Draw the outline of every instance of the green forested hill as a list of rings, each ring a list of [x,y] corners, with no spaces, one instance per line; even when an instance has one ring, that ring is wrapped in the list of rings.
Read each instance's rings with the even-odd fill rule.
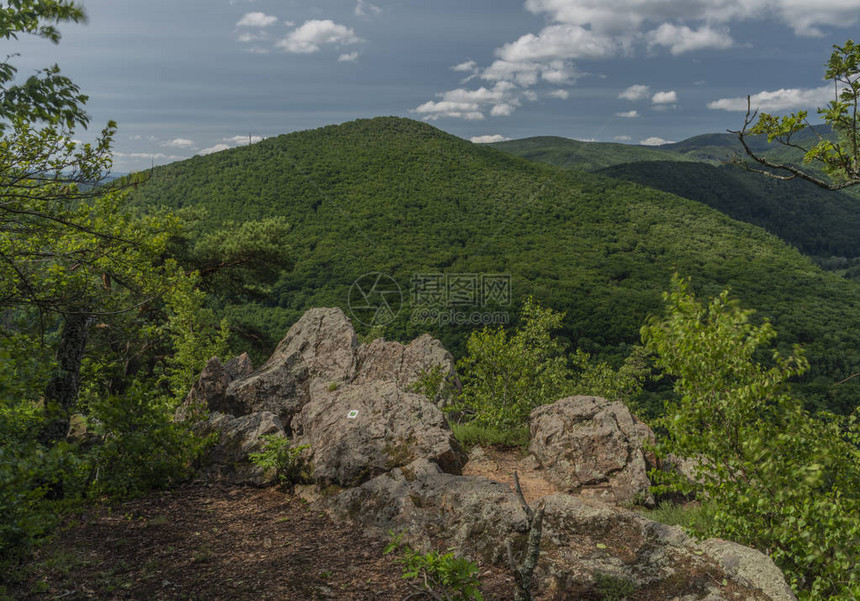
[[[647,314],[661,310],[660,296],[674,270],[693,277],[699,291],[710,296],[729,286],[743,302],[773,320],[785,341],[807,344],[815,364],[806,392],[832,407],[855,402],[847,385],[833,390],[829,384],[860,369],[860,287],[818,269],[808,259],[762,229],[735,221],[697,202],[616,179],[531,162],[451,136],[425,124],[397,118],[377,118],[267,139],[260,143],[156,168],[149,182],[141,186],[133,200],[138,204],[205,207],[213,224],[282,214],[293,224],[292,237],[284,242],[294,249],[296,269],[282,277],[268,303],[225,308],[234,319],[264,325],[276,337],[309,306],[347,306],[350,287],[361,274],[380,271],[393,277],[404,292],[404,306],[384,334],[390,338],[409,338],[427,330],[439,336],[455,353],[462,350],[469,327],[412,324],[411,282],[416,274],[510,273],[515,306],[490,308],[515,312],[518,299],[533,293],[544,305],[567,312],[564,334],[574,343],[608,357],[625,355]],[[471,312],[482,308],[456,305],[459,310]]]
[[[700,157],[670,151],[660,148],[613,143],[584,142],[560,137],[550,137],[544,136],[494,143],[489,145],[505,152],[524,158],[562,167],[585,171],[592,171],[620,164],[638,161],[701,161]]]
[[[752,173],[731,165],[715,166],[702,163],[636,162],[610,167],[599,172],[605,175],[619,178],[701,202],[722,212],[735,219],[757,225],[775,234],[808,255],[820,256],[837,256],[851,258],[860,256],[860,200],[844,193],[827,191],[803,180],[781,181]]]

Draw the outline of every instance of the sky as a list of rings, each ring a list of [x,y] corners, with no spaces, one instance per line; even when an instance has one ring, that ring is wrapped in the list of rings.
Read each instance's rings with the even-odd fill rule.
[[[833,47],[854,36],[860,20],[860,0],[244,0],[82,0],[89,19],[86,24],[62,24],[60,45],[27,37],[1,42],[22,76],[55,62],[89,95],[90,131],[76,133],[77,139],[91,139],[107,120],[117,121],[114,170],[121,173],[254,142],[263,138],[363,118],[392,115],[425,121],[445,131],[476,142],[553,135],[589,141],[657,145],[701,134],[740,128],[749,94],[758,108],[776,113],[824,106],[834,92],[824,79],[824,65]]]

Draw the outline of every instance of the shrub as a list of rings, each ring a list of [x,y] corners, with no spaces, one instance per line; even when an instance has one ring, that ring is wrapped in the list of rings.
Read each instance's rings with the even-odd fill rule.
[[[285,483],[295,479],[298,458],[303,450],[309,448],[308,444],[292,448],[290,439],[277,435],[267,435],[262,437],[264,445],[262,451],[249,454],[249,458],[254,464],[267,470],[275,470],[280,482]]]
[[[848,418],[822,414],[813,416],[804,411],[801,403],[787,394],[787,379],[802,374],[808,365],[800,349],[786,357],[774,351],[770,367],[756,361],[759,349],[777,336],[770,323],[752,324],[750,311],[743,310],[724,293],[704,306],[688,291],[689,283],[675,276],[671,292],[665,295],[667,314],[661,319],[652,319],[642,330],[643,339],[656,358],[656,365],[674,378],[680,401],[667,407],[667,414],[658,421],[666,436],[659,445],[661,451],[699,459],[696,482],[670,478],[666,488],[679,492],[699,492],[714,502],[713,523],[693,524],[696,535],[728,538],[769,553],[802,599],[847,598],[860,584],[860,433],[856,413]]]
[[[465,559],[458,557],[452,552],[441,554],[436,550],[422,555],[401,541],[404,534],[390,533],[392,540],[385,548],[384,553],[388,554],[394,551],[399,551],[401,555],[396,561],[403,566],[403,578],[411,581],[416,589],[429,593],[432,598],[453,601],[484,601],[480,591],[479,570],[476,564]]]

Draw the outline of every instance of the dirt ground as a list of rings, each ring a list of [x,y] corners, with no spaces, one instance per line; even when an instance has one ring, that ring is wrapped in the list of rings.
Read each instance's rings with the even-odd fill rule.
[[[358,528],[333,523],[325,514],[312,511],[303,500],[277,488],[259,489],[239,487],[190,486],[124,503],[95,508],[75,518],[10,577],[15,582],[8,591],[14,599],[197,600],[402,600],[415,591],[400,576],[402,570],[391,555],[382,555],[387,541],[369,538]],[[512,600],[514,583],[509,572],[491,567],[481,567],[482,590],[487,600]]]

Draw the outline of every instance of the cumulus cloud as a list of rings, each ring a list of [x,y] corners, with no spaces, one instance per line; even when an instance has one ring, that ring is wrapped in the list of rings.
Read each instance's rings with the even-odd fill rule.
[[[219,143],[211,147],[200,150],[197,154],[202,155],[206,155],[227,150],[231,148],[228,144]]]
[[[306,22],[277,43],[277,46],[288,52],[308,54],[319,51],[322,45],[332,45],[341,46],[350,45],[362,42],[352,29],[329,20],[319,20],[313,19]]]
[[[337,60],[340,62],[355,62],[360,56],[359,52],[355,51],[354,52],[346,53],[340,55]]]
[[[654,94],[651,100],[653,104],[658,105],[666,105],[673,104],[677,103],[678,99],[676,91],[662,91]]]
[[[623,142],[632,140],[631,136],[625,135],[617,135],[619,136],[614,136],[614,140],[619,142]]]
[[[620,99],[624,99],[632,101],[635,101],[647,99],[650,95],[650,86],[639,84],[635,84],[630,86],[620,93],[618,97]]]
[[[674,142],[660,138],[660,137],[653,136],[642,140],[640,140],[639,144],[645,146],[659,146],[674,143]]]
[[[703,21],[709,23],[727,23],[734,21],[767,18],[775,18],[793,28],[799,35],[820,35],[822,26],[847,27],[856,24],[860,15],[856,3],[850,0],[762,0],[526,0],[526,9],[537,14],[546,14],[556,22],[589,27],[597,33],[615,35],[641,30],[646,23],[658,23],[692,21]]]
[[[267,15],[262,12],[248,12],[236,24],[237,26],[244,27],[256,27],[263,28],[272,25],[278,21],[278,17]]]
[[[716,30],[706,26],[694,30],[687,26],[678,26],[668,23],[664,23],[648,34],[649,42],[649,47],[661,46],[668,47],[672,55],[678,55],[692,51],[708,49],[715,49],[720,50],[732,47],[735,43],[727,29]]]
[[[615,116],[623,118],[637,118],[640,116],[638,110],[632,110],[624,112],[619,112],[615,113]]]
[[[157,153],[135,152],[130,153],[120,152],[112,152],[113,156],[119,158],[141,159],[160,160],[180,160],[186,158],[186,157],[178,155],[170,155],[162,153]]]
[[[264,33],[250,32],[242,32],[237,35],[237,41],[244,43],[248,43],[265,40],[268,36]]]
[[[487,135],[471,137],[470,140],[471,142],[480,144],[500,142],[505,141],[509,141],[510,138],[497,134],[495,135]]]
[[[799,34],[815,35],[822,26],[848,27],[860,21],[857,0],[675,0],[524,0],[527,10],[546,18],[546,25],[537,31],[526,33],[496,49],[493,62],[484,67],[470,60],[453,66],[452,70],[469,74],[460,85],[476,79],[492,83],[507,82],[517,87],[505,100],[490,105],[449,100],[445,98],[424,103],[414,110],[432,119],[442,115],[475,120],[487,116],[506,116],[542,87],[566,87],[574,84],[581,75],[578,62],[633,56],[645,50],[680,55],[694,51],[727,49],[736,45],[729,28],[733,23],[758,19],[785,22]],[[648,86],[637,84],[620,93],[619,98],[634,101],[646,101],[651,97],[654,110],[668,110],[676,104],[678,95],[673,92],[659,92],[653,96]]]
[[[423,116],[425,120],[435,120],[442,117],[459,118],[467,120],[481,120],[485,118],[484,111],[489,109],[491,116],[510,116],[522,102],[516,92],[516,86],[509,82],[499,81],[492,88],[482,87],[476,90],[469,90],[461,88],[442,93],[440,101],[429,101],[411,111]]]
[[[547,92],[547,96],[554,98],[562,99],[563,100],[568,98],[570,94],[567,90],[560,89],[558,90],[554,90],[548,93]]]
[[[452,65],[451,70],[458,72],[467,72],[471,73],[476,71],[478,66],[474,60],[470,60],[453,66]]]
[[[807,89],[781,89],[773,91],[763,91],[750,96],[750,103],[753,110],[776,111],[791,110],[821,106],[833,99],[833,89],[829,84],[819,88]],[[707,106],[710,109],[743,112],[747,111],[747,97],[736,97],[734,98],[725,98],[710,102]]]

